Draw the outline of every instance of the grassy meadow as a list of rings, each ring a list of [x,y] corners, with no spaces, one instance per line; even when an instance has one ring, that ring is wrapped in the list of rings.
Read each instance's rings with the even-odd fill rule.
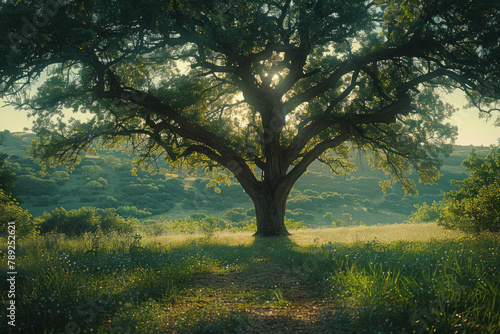
[[[114,235],[86,235],[77,239],[54,235],[21,240],[17,243],[16,328],[9,326],[2,319],[0,333],[324,333],[500,333],[500,271],[499,236],[487,235],[472,238],[457,232],[446,231],[433,223],[295,230],[289,239],[254,239],[249,232],[217,232],[209,238],[201,234],[140,237],[121,237]],[[7,242],[1,242],[2,275],[6,275]],[[7,291],[7,282],[5,277],[1,278],[2,291]],[[2,294],[2,310],[6,309],[6,295]]]

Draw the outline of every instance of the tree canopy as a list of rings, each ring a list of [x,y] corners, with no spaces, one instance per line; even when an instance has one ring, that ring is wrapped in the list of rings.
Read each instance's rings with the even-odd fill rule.
[[[77,0],[73,1],[29,1],[0,3],[0,32],[5,36],[0,45],[0,93],[12,103],[38,117],[34,129],[41,139],[32,152],[48,164],[77,162],[80,151],[88,149],[96,142],[111,145],[126,141],[136,150],[139,164],[148,165],[160,157],[175,165],[204,166],[214,177],[214,183],[227,181],[232,174],[252,199],[256,207],[257,236],[287,235],[284,219],[286,200],[294,184],[314,160],[322,161],[335,172],[347,172],[355,167],[346,160],[352,147],[370,151],[372,168],[381,168],[392,176],[384,188],[399,180],[410,193],[415,187],[406,175],[413,170],[418,171],[422,182],[434,182],[439,175],[440,155],[449,152],[457,129],[445,122],[454,109],[439,99],[440,92],[462,90],[475,108],[491,114],[500,95],[499,2],[495,1],[448,0],[374,1],[348,0],[202,1],[146,0],[132,1]],[[90,121],[62,120],[64,108],[89,114]],[[38,91],[31,95],[29,89],[35,87]]]

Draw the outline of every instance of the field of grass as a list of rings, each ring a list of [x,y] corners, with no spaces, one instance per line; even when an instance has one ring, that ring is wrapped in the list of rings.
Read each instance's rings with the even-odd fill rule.
[[[489,235],[474,238],[455,232],[446,231],[432,223],[298,230],[288,239],[254,239],[249,232],[221,232],[208,239],[201,235],[172,235],[146,238],[90,235],[75,240],[55,235],[18,241],[17,247],[16,328],[8,326],[3,318],[0,329],[4,333],[288,333],[500,333],[500,269],[499,236]],[[1,239],[2,276],[0,285],[3,292],[8,290],[6,276],[7,242]],[[6,310],[7,295],[2,293],[2,310]]]

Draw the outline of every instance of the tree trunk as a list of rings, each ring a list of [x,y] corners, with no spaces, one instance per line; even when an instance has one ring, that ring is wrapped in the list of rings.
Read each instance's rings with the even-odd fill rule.
[[[274,191],[272,192],[262,192],[255,198],[253,200],[255,206],[256,212],[257,231],[253,236],[260,237],[281,237],[290,235],[285,226],[284,220],[286,208],[286,203],[289,191],[280,194],[279,192]]]

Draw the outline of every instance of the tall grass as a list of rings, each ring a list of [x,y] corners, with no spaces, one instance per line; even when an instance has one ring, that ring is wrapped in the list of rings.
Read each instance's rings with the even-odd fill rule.
[[[231,333],[256,332],[266,329],[269,323],[287,322],[287,318],[268,318],[282,310],[302,312],[293,291],[305,290],[300,303],[317,302],[324,306],[318,326],[330,331],[368,333],[500,333],[500,271],[499,238],[493,235],[471,238],[449,233],[432,224],[401,225],[294,231],[290,239],[255,240],[249,232],[221,232],[208,239],[200,235],[181,235],[146,238],[90,235],[75,240],[56,235],[22,240],[17,247],[18,271],[16,284],[17,326],[13,328],[2,322],[0,333],[152,333],[163,332],[196,333]],[[2,276],[6,273],[6,243],[4,239],[0,245],[2,260]],[[0,285],[5,292],[8,282],[2,277]],[[6,307],[6,295],[2,295],[2,307]]]
[[[402,332],[431,333],[500,333],[500,288],[498,238],[491,236],[473,240],[463,239],[455,240],[420,242],[371,243],[346,245],[330,244],[323,247],[335,255],[336,263],[326,285],[329,289],[328,293],[336,303],[342,306],[330,321],[332,326],[370,333],[377,331],[398,333]]]

